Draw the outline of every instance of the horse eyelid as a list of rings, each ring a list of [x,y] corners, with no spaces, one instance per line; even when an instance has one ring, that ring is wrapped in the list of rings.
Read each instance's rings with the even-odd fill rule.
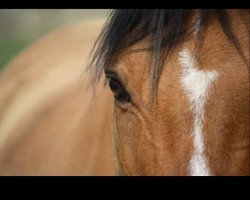
[[[119,84],[124,88],[125,92],[126,90],[123,83],[119,77],[117,73],[112,70],[107,70],[106,72],[105,70],[105,75],[107,83],[110,79],[114,78],[112,79],[115,79],[118,83],[119,81]]]
[[[105,70],[105,73],[104,71],[106,78],[110,79],[108,78],[114,78],[118,80],[119,80],[119,75],[118,77],[117,73],[112,70]]]

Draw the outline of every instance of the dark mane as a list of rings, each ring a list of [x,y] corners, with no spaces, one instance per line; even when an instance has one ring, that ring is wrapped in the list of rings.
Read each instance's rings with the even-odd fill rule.
[[[158,83],[163,67],[164,62],[168,56],[178,43],[182,42],[184,38],[195,31],[194,26],[188,26],[194,11],[189,9],[119,9],[111,12],[108,21],[104,27],[92,51],[90,63],[87,69],[91,71],[93,84],[99,81],[103,70],[107,69],[111,61],[120,53],[137,42],[147,37],[149,38],[150,47],[152,59],[151,64],[151,68],[152,82],[151,86],[153,94],[157,89]],[[231,27],[230,18],[227,11],[222,9],[218,10],[209,10],[201,9],[197,11],[197,16],[199,20],[198,29],[198,36],[201,36],[204,29],[207,25],[212,17],[217,17],[218,20],[224,32],[230,41],[241,52],[240,43],[234,35]]]

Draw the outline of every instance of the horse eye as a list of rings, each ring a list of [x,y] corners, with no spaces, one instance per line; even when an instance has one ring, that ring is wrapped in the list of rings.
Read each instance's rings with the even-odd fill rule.
[[[109,81],[109,86],[111,90],[114,94],[115,99],[118,101],[122,102],[126,102],[130,101],[130,97],[129,95],[118,80],[114,78],[110,78]]]

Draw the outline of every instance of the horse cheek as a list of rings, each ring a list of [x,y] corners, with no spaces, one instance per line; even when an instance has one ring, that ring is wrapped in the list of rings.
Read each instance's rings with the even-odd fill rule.
[[[138,153],[137,148],[138,144],[135,135],[136,133],[140,132],[140,123],[137,118],[133,116],[134,115],[127,111],[123,112],[121,109],[115,106],[113,117],[113,145],[115,161],[116,169],[116,173],[120,175],[134,175],[139,173],[138,169],[137,169],[139,165],[138,160]]]

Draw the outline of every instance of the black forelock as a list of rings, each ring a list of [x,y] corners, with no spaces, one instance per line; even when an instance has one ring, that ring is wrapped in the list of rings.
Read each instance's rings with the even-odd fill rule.
[[[159,79],[164,65],[163,65],[167,57],[174,48],[188,35],[195,31],[194,27],[190,26],[190,20],[194,11],[190,9],[119,9],[111,11],[109,18],[97,40],[91,54],[90,63],[86,70],[91,70],[93,83],[99,82],[103,70],[107,69],[111,61],[112,60],[123,51],[137,42],[143,40],[141,39],[149,38],[149,47],[151,54],[151,60],[152,90],[153,94],[157,89]],[[211,16],[216,16],[224,32],[228,38],[240,52],[240,46],[238,40],[234,35],[231,27],[230,18],[226,10],[221,9],[217,10],[203,9],[197,9],[197,16],[199,21],[198,26],[199,33],[200,35],[210,20]]]

